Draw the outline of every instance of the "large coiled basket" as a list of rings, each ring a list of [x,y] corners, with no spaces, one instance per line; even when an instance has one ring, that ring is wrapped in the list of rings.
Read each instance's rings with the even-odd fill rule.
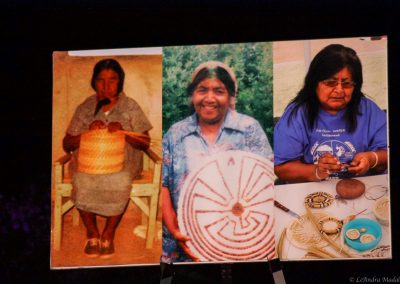
[[[91,174],[108,174],[117,172],[122,170],[124,164],[125,144],[125,134],[119,131],[111,133],[106,129],[100,129],[89,131],[81,135],[81,138],[78,157],[78,171],[81,172]]]

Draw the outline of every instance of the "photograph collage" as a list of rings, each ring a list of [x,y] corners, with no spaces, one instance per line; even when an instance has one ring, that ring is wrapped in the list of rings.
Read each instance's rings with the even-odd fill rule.
[[[159,265],[163,263],[185,264],[248,262],[266,262],[278,258],[282,261],[304,261],[392,259],[388,122],[388,36],[359,37],[235,43],[53,52],[52,175],[50,268],[58,269]]]

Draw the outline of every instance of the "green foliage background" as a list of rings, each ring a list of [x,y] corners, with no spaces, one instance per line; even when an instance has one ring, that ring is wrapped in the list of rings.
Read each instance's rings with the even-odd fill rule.
[[[257,43],[223,44],[213,45],[167,47],[163,47],[163,134],[165,134],[172,124],[182,119],[191,114],[189,108],[189,99],[186,95],[186,89],[191,79],[191,74],[200,63],[211,60],[215,60],[223,62],[229,65],[234,71],[236,75],[238,83],[238,92],[236,100],[236,110],[241,113],[247,114],[257,119],[265,131],[272,146],[273,140],[273,119],[272,76],[273,72],[272,65],[272,43],[268,42],[259,42]]]

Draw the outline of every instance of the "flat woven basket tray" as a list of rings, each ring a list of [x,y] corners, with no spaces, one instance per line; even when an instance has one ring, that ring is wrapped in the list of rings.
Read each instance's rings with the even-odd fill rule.
[[[321,235],[314,227],[311,221],[307,215],[303,215],[300,219],[295,219],[288,225],[287,230],[287,236],[290,242],[295,246],[302,249],[307,249],[311,246],[324,247],[328,245],[328,242],[323,239]],[[314,214],[318,221],[325,220],[323,219],[329,218],[329,215],[321,212],[322,213],[314,213]],[[332,234],[329,237],[333,240],[337,239],[340,233]]]

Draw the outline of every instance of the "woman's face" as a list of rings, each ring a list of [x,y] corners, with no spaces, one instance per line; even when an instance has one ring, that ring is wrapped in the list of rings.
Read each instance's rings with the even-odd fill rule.
[[[199,123],[209,124],[213,124],[222,123],[223,120],[228,110],[230,101],[230,97],[228,92],[225,86],[219,79],[215,78],[207,78],[199,83],[194,90],[192,94],[192,102],[194,106],[196,112],[199,118]]]
[[[337,73],[331,77],[318,83],[316,93],[322,108],[329,113],[336,114],[340,110],[344,109],[351,99],[354,88],[354,83],[352,79],[352,75],[347,67],[345,67]]]
[[[97,95],[98,93],[99,100],[101,100],[107,98],[111,100],[115,98],[118,94],[119,75],[114,70],[110,69],[103,69],[98,75],[95,80],[95,88]]]

